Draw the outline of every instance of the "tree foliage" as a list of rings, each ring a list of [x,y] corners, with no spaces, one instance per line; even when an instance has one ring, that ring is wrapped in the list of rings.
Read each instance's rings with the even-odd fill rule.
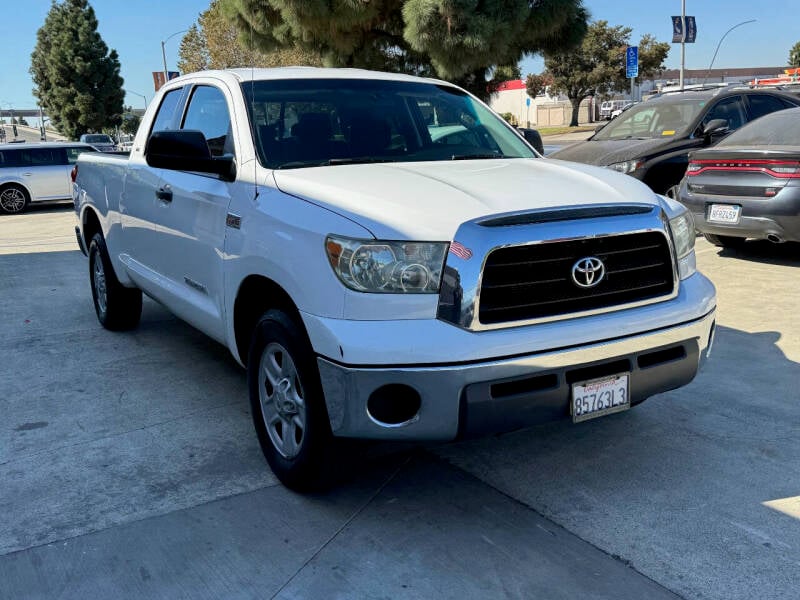
[[[586,35],[580,47],[570,52],[545,53],[545,72],[552,77],[554,90],[566,94],[572,105],[572,113],[571,126],[578,126],[578,111],[580,103],[584,98],[592,94],[602,96],[615,91],[624,91],[629,84],[629,80],[625,78],[625,53],[630,40],[631,28],[620,26],[610,27],[606,21],[600,20],[590,24]],[[671,47],[665,42],[658,42],[651,34],[645,34],[639,43],[639,77],[649,77],[664,69],[664,62]]]
[[[791,67],[800,67],[800,41],[798,41],[791,49],[789,53],[788,64]]]
[[[234,17],[226,14],[220,0],[212,0],[208,9],[199,14],[197,23],[193,25],[183,38],[180,45],[178,67],[183,74],[208,69],[220,69],[242,67],[272,67],[296,65],[321,65],[321,59],[310,52],[296,48],[281,49],[269,52],[264,52],[247,44],[236,25]]]
[[[117,125],[121,122],[124,95],[118,55],[115,50],[109,50],[97,30],[98,22],[93,9],[86,0],[65,0],[60,3],[53,2],[43,25],[37,32],[37,42],[32,54],[30,71],[34,84],[33,94],[46,109],[55,127],[64,135],[74,139],[87,132],[99,131],[106,127]]]
[[[526,89],[527,95],[533,98],[546,91],[548,87],[554,83],[551,75],[546,73],[544,74],[529,74],[526,79]]]
[[[487,80],[497,66],[516,65],[525,55],[542,52],[553,52],[577,46],[586,32],[587,12],[581,0],[361,0],[220,0],[226,12],[233,16],[245,39],[264,51],[299,47],[320,56],[327,66],[355,67],[435,76],[458,83],[482,97],[488,96]]]

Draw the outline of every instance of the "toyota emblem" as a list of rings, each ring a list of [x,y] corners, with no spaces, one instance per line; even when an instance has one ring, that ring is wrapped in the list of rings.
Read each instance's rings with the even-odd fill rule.
[[[572,278],[575,284],[582,288],[592,288],[599,284],[603,279],[605,275],[605,267],[603,262],[599,259],[595,257],[587,257],[579,260],[572,266]]]

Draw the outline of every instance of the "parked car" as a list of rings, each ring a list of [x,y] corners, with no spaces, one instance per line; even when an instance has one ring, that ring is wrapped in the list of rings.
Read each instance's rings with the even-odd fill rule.
[[[143,119],[129,157],[96,154],[79,159],[74,185],[78,240],[89,261],[89,280],[97,319],[108,330],[132,329],[140,322],[143,292],[220,343],[247,369],[250,406],[261,449],[276,475],[288,486],[307,490],[337,466],[332,451],[337,437],[395,440],[449,440],[566,418],[576,423],[627,409],[653,395],[692,381],[712,346],[717,301],[713,284],[696,270],[693,225],[685,207],[614,171],[541,158],[509,124],[464,90],[443,81],[359,70],[285,68],[199,72],[173,79],[163,86]]]
[[[50,142],[46,143],[0,144],[0,211],[7,213],[17,213],[22,211],[32,202],[39,202],[69,200],[72,196],[70,173],[80,154],[86,152],[96,152],[95,148],[87,144]]]
[[[680,187],[679,200],[693,212],[696,227],[712,244],[725,247],[740,247],[746,238],[766,239],[778,243],[786,241],[800,242],[800,107],[767,115],[741,128],[711,148],[690,153],[688,169]]]
[[[642,180],[656,192],[677,198],[678,186],[686,170],[690,151],[710,146],[748,122],[771,112],[800,106],[800,97],[780,91],[762,89],[717,88],[710,90],[696,90],[666,94],[631,107],[599,130],[586,141],[568,146],[550,155],[551,158],[580,162],[607,167]]]
[[[612,118],[612,115],[614,111],[622,109],[626,101],[622,100],[609,100],[601,102],[599,113],[600,119],[608,120]]]
[[[113,152],[117,151],[117,145],[111,136],[104,134],[84,134],[80,136],[79,141],[91,145],[101,152]]]

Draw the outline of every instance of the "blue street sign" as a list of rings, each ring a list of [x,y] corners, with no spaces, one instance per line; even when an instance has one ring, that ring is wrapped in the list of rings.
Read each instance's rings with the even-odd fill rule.
[[[638,76],[638,46],[628,46],[626,50],[626,78],[634,78]]]
[[[529,97],[527,97],[526,100],[526,106],[530,106],[531,102],[531,98]]]

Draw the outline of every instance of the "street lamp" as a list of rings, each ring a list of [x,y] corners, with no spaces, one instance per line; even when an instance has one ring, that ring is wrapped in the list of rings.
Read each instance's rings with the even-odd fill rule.
[[[702,83],[705,85],[707,79],[713,66],[714,61],[716,57],[722,42],[729,33],[735,29],[743,25],[755,22],[757,19],[747,20],[748,21],[741,22],[735,25],[725,32],[719,41],[716,48],[714,53],[710,64],[706,74]]]
[[[144,101],[144,105],[145,111],[146,111],[148,103],[145,95],[130,90],[124,89],[123,91],[127,93],[136,95],[142,97]]]
[[[164,71],[164,83],[166,84],[168,81],[168,72],[165,51],[165,44],[168,40],[177,35],[188,32],[188,29],[176,32],[168,36],[165,40],[161,41],[162,55]]]

